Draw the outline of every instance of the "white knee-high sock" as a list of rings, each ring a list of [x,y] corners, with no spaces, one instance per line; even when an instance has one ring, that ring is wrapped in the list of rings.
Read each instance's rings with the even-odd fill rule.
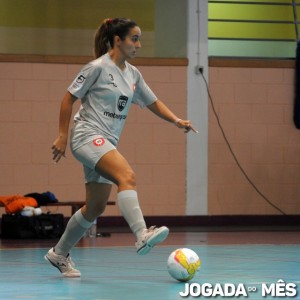
[[[93,222],[90,222],[85,219],[81,212],[80,208],[70,219],[63,234],[57,244],[54,248],[55,249],[55,253],[59,255],[67,256],[70,251],[81,238],[87,230],[89,228],[92,226]]]
[[[132,231],[136,236],[137,240],[139,240],[139,238],[144,229],[146,229],[146,226],[144,218],[138,202],[137,192],[134,190],[125,190],[118,193],[118,204],[122,214],[125,219],[130,227]]]

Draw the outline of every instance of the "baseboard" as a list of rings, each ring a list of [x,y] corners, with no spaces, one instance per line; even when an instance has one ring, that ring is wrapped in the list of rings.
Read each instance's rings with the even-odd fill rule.
[[[146,223],[150,225],[155,225],[160,226],[165,225],[171,227],[223,227],[242,226],[246,227],[269,226],[283,226],[300,227],[300,217],[296,215],[227,215],[221,216],[145,216]],[[109,216],[105,217],[99,217],[99,224],[104,227],[118,227],[127,226],[127,224],[124,219],[124,218],[116,216]]]
[[[300,231],[300,217],[297,215],[224,215],[220,216],[145,216],[145,221],[148,226],[156,225],[157,226],[167,226],[174,231],[259,231],[263,230],[272,231]],[[129,228],[123,217],[119,216],[104,216],[98,218],[98,226],[102,231],[121,232],[130,232]],[[70,217],[65,217],[65,225]],[[1,230],[1,218],[0,220],[0,232]]]

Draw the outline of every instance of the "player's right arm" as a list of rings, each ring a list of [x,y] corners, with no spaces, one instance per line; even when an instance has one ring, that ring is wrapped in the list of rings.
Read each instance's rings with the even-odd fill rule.
[[[77,97],[73,96],[70,92],[67,92],[64,96],[62,101],[61,103],[59,121],[59,134],[55,141],[54,142],[51,149],[52,149],[53,159],[56,163],[60,160],[62,156],[65,156],[66,147],[67,145],[69,126],[70,120],[71,118],[73,105],[77,98]]]

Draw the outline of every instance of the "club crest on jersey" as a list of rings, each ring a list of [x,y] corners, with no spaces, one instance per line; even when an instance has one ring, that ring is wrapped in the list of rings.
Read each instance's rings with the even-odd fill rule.
[[[100,146],[104,145],[105,141],[105,139],[103,138],[97,138],[93,140],[93,144],[96,146]]]
[[[119,111],[123,111],[128,101],[128,97],[126,96],[120,96],[118,100],[118,109]]]

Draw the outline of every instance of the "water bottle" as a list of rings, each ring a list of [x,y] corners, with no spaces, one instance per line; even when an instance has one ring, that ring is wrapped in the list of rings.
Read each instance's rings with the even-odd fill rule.
[[[97,235],[97,219],[95,219],[92,225],[89,229],[88,232],[88,236],[91,238],[95,238]]]

